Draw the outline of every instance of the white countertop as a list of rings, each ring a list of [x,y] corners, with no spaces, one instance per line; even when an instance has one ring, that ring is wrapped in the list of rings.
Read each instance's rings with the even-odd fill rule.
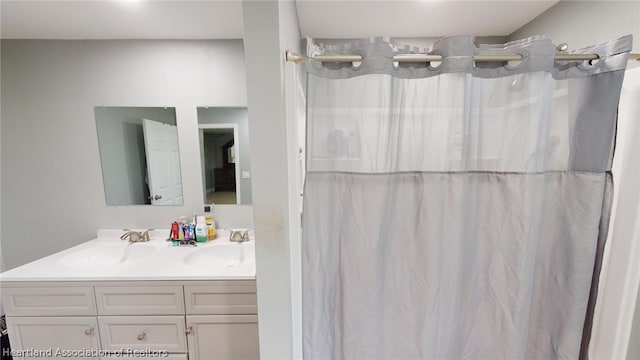
[[[253,240],[241,244],[229,242],[228,231],[218,229],[218,239],[205,243],[198,243],[196,247],[176,247],[166,240],[169,230],[150,231],[151,241],[135,243],[119,240],[123,230],[99,230],[97,238],[13,269],[0,274],[0,280],[4,286],[11,282],[41,281],[115,281],[144,280],[148,281],[167,280],[255,280],[255,249]]]

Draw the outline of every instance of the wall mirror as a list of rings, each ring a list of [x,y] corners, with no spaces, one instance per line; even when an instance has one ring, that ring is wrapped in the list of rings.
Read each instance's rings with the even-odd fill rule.
[[[106,200],[107,205],[183,205],[183,198],[175,108],[155,107],[95,107],[94,109]]]
[[[198,121],[204,204],[230,204],[247,205],[252,204],[248,124],[248,115],[246,107],[197,107]]]

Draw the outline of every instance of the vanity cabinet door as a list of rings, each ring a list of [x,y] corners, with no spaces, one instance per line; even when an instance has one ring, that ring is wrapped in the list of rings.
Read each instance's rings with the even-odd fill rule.
[[[195,315],[186,317],[187,321],[187,335],[190,360],[259,360],[258,325],[258,315]]]
[[[7,323],[12,350],[25,351],[31,349],[41,351],[40,355],[32,353],[34,358],[57,359],[67,358],[84,359],[88,357],[79,357],[77,352],[73,355],[73,350],[80,350],[91,356],[91,351],[100,349],[100,345],[97,321],[95,317],[14,317],[8,316]],[[28,356],[22,359],[29,359],[33,357]]]

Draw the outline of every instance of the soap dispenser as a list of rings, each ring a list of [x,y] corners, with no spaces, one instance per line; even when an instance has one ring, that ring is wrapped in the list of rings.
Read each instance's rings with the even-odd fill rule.
[[[197,216],[195,232],[197,242],[207,242],[208,238],[208,230],[207,225],[205,221],[205,217],[203,216]]]
[[[214,240],[215,240],[217,236],[215,228],[215,224],[211,211],[211,206],[207,205],[208,206],[204,206],[204,214],[205,220],[207,227],[207,237],[209,241]]]

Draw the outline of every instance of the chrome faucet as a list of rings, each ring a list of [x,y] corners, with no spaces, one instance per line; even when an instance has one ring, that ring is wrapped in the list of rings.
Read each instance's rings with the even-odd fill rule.
[[[149,231],[153,231],[155,229],[148,229],[143,232],[135,231],[133,231],[129,229],[124,229],[125,233],[121,236],[121,240],[127,240],[131,243],[140,242],[145,242],[150,241],[149,232]]]
[[[242,243],[250,240],[249,233],[248,229],[243,232],[244,231],[236,230],[230,230],[230,236],[229,240],[232,242]]]

